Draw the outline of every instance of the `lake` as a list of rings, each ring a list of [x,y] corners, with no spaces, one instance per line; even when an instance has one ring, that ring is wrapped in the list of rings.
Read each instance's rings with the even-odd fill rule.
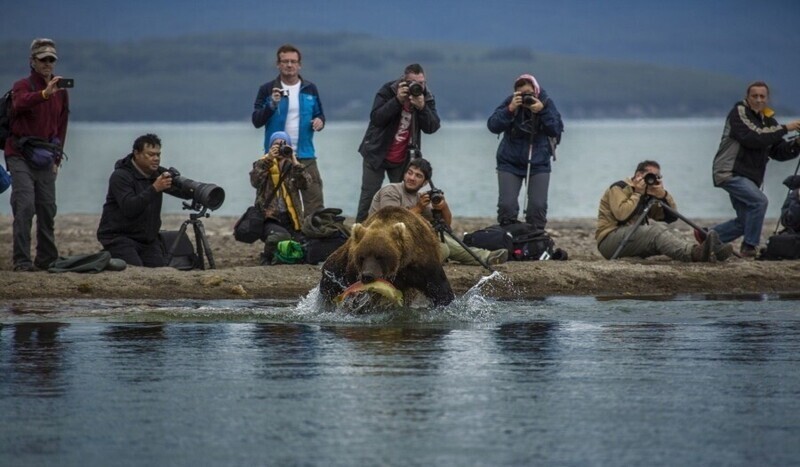
[[[0,304],[0,456],[3,465],[248,465],[473,465],[477,466],[576,465],[786,466],[798,463],[800,449],[800,301],[767,295],[725,300],[686,296],[662,301],[560,297],[528,302],[495,302],[470,293],[442,311],[416,310],[352,318],[318,312],[312,296],[297,303],[289,301],[35,301],[24,304]]]
[[[643,120],[600,120],[568,121],[554,166],[550,188],[549,218],[595,218],[600,197],[609,185],[632,174],[638,161],[654,158],[661,163],[665,186],[675,198],[681,213],[689,217],[724,218],[734,214],[726,192],[711,185],[711,164],[718,145],[724,120],[720,119]],[[264,131],[254,129],[249,122],[225,123],[133,123],[115,124],[74,122],[70,126],[66,149],[69,159],[62,168],[57,184],[59,213],[100,213],[105,199],[108,178],[116,160],[129,153],[134,138],[149,131],[158,134],[163,142],[162,166],[177,168],[186,178],[221,185],[226,190],[226,202],[215,214],[238,216],[254,201],[255,191],[249,184],[248,174],[253,160],[261,156]],[[495,216],[497,192],[495,153],[499,140],[486,129],[485,122],[443,122],[441,129],[433,135],[423,135],[422,152],[433,164],[435,185],[444,191],[455,216]],[[361,157],[357,151],[367,122],[332,122],[315,137],[327,206],[342,208],[346,215],[354,216],[360,191]],[[788,190],[781,183],[786,176],[795,173],[797,161],[773,162],[769,164],[765,188],[771,202],[767,217],[776,217]],[[165,212],[180,212],[182,200],[165,196],[164,207]],[[0,214],[9,214],[8,193],[0,196]]]

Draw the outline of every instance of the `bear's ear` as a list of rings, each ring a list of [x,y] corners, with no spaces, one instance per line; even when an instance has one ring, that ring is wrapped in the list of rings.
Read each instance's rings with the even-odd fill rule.
[[[402,241],[404,237],[406,231],[406,227],[405,223],[401,222],[397,222],[399,223],[395,223],[392,227],[392,231],[394,236],[397,241]]]
[[[359,223],[355,223],[351,228],[351,232],[352,236],[354,242],[358,243],[362,240],[365,232],[366,232],[366,228]]]

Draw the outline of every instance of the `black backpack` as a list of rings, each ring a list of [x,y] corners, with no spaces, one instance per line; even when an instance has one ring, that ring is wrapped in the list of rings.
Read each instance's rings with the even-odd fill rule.
[[[194,251],[194,247],[185,231],[179,236],[180,231],[171,231],[161,230],[159,234],[165,259],[174,242],[178,239],[176,246],[171,259],[167,266],[180,270],[186,270],[201,269],[203,265],[201,260]]]
[[[5,143],[11,132],[10,126],[12,109],[12,91],[8,90],[0,99],[0,150],[5,148]]]
[[[12,108],[12,90],[8,90],[0,99],[0,150],[4,149],[7,138],[11,135],[11,122],[13,109]],[[32,91],[35,90],[34,84],[30,78],[28,78],[29,83]]]
[[[564,250],[555,248],[555,243],[544,230],[538,229],[527,223],[521,223],[517,222],[504,225],[495,225],[464,235],[464,243],[469,246],[490,250],[507,249],[509,253],[509,260],[523,261],[540,260],[567,260],[567,254]]]
[[[763,260],[791,260],[800,259],[800,233],[789,231],[787,230],[775,235],[770,236],[768,240],[765,248],[762,248],[760,254],[756,259]]]

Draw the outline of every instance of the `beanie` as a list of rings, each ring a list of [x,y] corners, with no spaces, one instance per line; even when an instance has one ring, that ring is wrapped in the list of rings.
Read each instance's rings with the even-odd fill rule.
[[[283,139],[287,145],[291,146],[292,145],[290,136],[285,132],[283,131],[275,131],[270,137],[269,143],[269,147],[271,147],[275,141],[279,139]]]

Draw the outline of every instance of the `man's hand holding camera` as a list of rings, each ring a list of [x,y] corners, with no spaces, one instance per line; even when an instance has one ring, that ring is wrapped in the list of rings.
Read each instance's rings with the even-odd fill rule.
[[[410,102],[412,106],[418,110],[422,110],[425,106],[424,87],[421,83],[414,81],[401,81],[398,86],[397,98],[401,104],[405,105],[406,102]]]
[[[288,97],[289,93],[288,89],[278,88],[277,87],[272,89],[271,98],[272,96],[273,107],[276,107],[280,102],[283,97]]]
[[[510,112],[514,113],[521,107],[529,109],[534,113],[538,113],[544,108],[544,104],[532,93],[524,93],[520,91],[516,91],[513,95],[512,99],[508,107]]]
[[[153,188],[158,192],[162,192],[167,190],[171,188],[173,182],[171,174],[167,171],[162,172],[155,180],[153,184]]]
[[[660,174],[646,172],[644,173],[639,173],[632,179],[634,191],[642,195],[648,195],[659,199],[663,199],[666,197],[667,193],[662,182],[662,178]]]

